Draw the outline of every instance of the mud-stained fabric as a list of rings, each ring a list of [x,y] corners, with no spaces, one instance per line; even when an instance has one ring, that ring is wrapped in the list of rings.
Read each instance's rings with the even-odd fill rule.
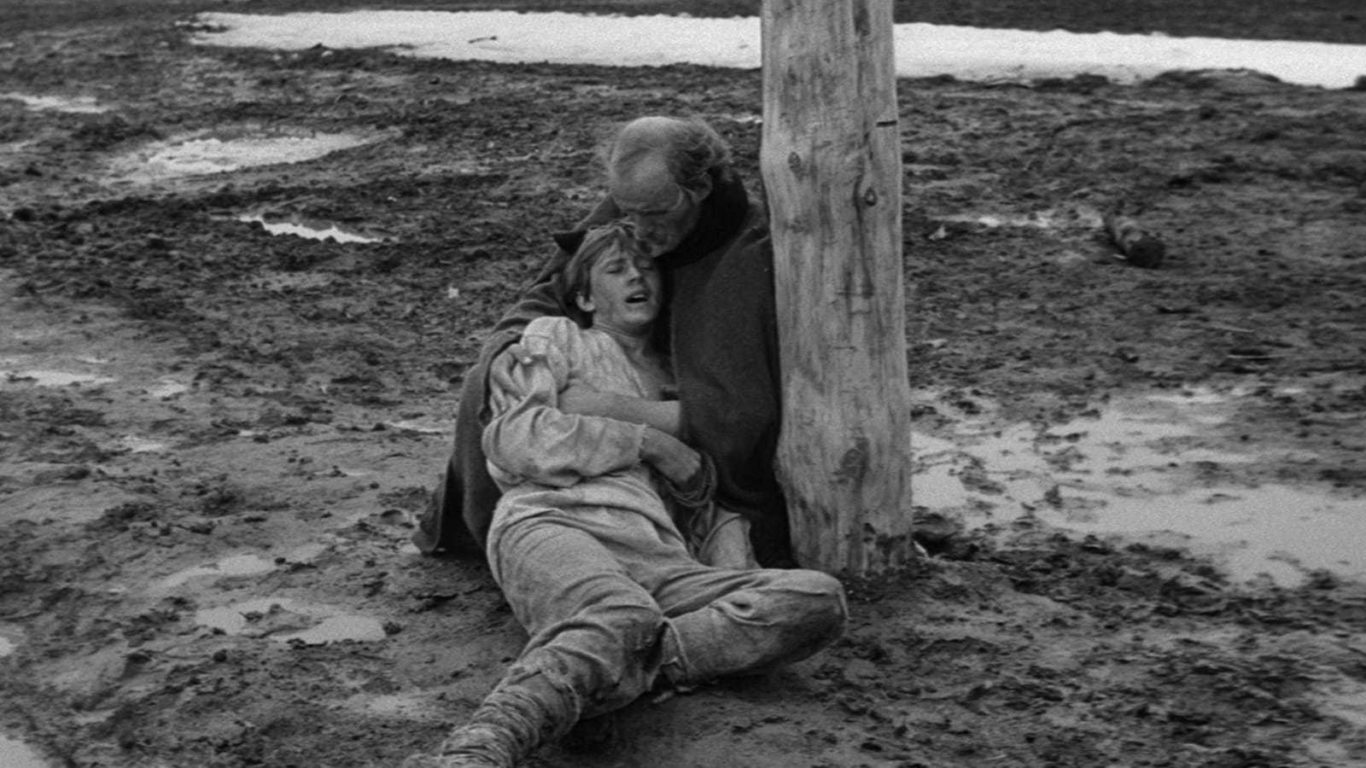
[[[520,356],[505,352],[491,364],[489,378],[489,404],[493,417],[484,432],[483,444],[491,475],[502,491],[489,534],[491,541],[502,530],[525,517],[573,508],[573,519],[596,529],[626,524],[649,524],[662,535],[682,540],[663,503],[649,467],[642,462],[640,451],[646,427],[603,417],[568,414],[558,410],[558,393],[576,383],[603,392],[659,401],[661,394],[650,390],[613,336],[594,329],[582,329],[566,317],[543,317],[530,322],[522,337]]]
[[[659,537],[652,526],[639,524],[600,528],[572,518],[574,510],[525,518],[501,533],[489,554],[493,574],[530,638],[519,664],[538,664],[554,671],[548,676],[571,680],[578,712],[564,712],[565,730],[579,717],[594,716],[628,704],[661,681],[676,685],[693,685],[724,676],[756,673],[812,655],[840,635],[847,610],[839,581],[819,572],[796,569],[727,570],[705,567],[689,556],[678,537]]]

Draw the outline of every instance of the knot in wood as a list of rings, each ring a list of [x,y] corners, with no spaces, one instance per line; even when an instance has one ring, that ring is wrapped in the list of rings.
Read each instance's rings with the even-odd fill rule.
[[[875,189],[869,187],[862,196],[863,203],[870,207],[875,206],[878,202],[878,195]]]
[[[857,437],[854,441],[854,445],[846,451],[841,458],[839,468],[833,473],[836,483],[861,483],[868,471],[870,462],[870,445],[867,437]]]
[[[800,179],[804,174],[804,167],[803,162],[800,156],[797,152],[793,151],[788,156],[787,163],[792,173]]]

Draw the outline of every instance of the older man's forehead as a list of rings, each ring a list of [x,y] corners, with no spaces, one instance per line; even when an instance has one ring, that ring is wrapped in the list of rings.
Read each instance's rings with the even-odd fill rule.
[[[683,199],[683,190],[678,186],[660,188],[657,195],[652,192],[648,197],[632,197],[613,193],[613,199],[621,213],[647,216],[669,214],[679,208]]]
[[[661,157],[647,156],[625,167],[618,168],[609,182],[609,191],[618,204],[642,208],[654,207],[667,208],[675,204],[681,191]]]

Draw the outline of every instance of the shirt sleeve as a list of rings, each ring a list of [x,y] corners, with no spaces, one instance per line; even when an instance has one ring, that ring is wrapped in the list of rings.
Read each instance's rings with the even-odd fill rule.
[[[491,466],[505,474],[503,479],[513,484],[526,481],[566,488],[585,478],[595,477],[638,465],[645,427],[607,418],[566,414],[558,409],[558,394],[569,378],[571,348],[566,348],[565,334],[536,333],[546,325],[538,320],[524,335],[518,351],[530,361],[524,363],[513,350],[504,351],[492,360],[489,371],[489,405],[492,418],[483,433],[483,448]],[[553,324],[560,328],[573,323],[563,318],[552,318]]]

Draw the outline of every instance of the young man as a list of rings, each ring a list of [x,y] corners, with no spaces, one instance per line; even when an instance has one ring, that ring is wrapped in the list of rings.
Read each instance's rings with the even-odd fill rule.
[[[729,148],[714,130],[701,121],[646,116],[625,125],[606,149],[609,197],[569,235],[556,238],[563,248],[531,288],[502,320],[464,382],[457,420],[454,452],[414,541],[425,551],[479,552],[499,493],[485,470],[479,442],[480,427],[487,421],[485,388],[488,365],[492,358],[517,341],[523,328],[537,316],[566,314],[553,292],[554,277],[585,228],[624,215],[634,224],[642,248],[663,269],[670,310],[663,326],[678,382],[677,404],[653,404],[622,396],[598,396],[586,388],[567,392],[565,408],[655,425],[715,459],[720,526],[708,559],[714,564],[741,567],[757,558],[765,566],[791,566],[787,508],[773,469],[781,413],[771,251],[764,210],[751,200],[731,164]]]
[[[807,657],[838,637],[847,613],[839,581],[815,570],[719,569],[698,563],[663,494],[686,497],[689,508],[704,506],[711,480],[704,457],[663,430],[644,424],[566,413],[559,408],[560,395],[574,386],[651,403],[663,402],[673,383],[668,361],[656,344],[654,324],[664,303],[662,278],[653,259],[643,253],[624,225],[613,224],[589,232],[563,274],[564,301],[575,317],[545,316],[528,323],[518,349],[505,351],[491,362],[488,387],[491,418],[482,438],[492,475],[502,492],[486,538],[490,570],[531,638],[522,654],[472,716],[443,743],[439,757],[413,756],[405,767],[511,768],[540,744],[563,735],[579,720],[621,708],[657,685],[690,686],[724,675],[756,672]]]

